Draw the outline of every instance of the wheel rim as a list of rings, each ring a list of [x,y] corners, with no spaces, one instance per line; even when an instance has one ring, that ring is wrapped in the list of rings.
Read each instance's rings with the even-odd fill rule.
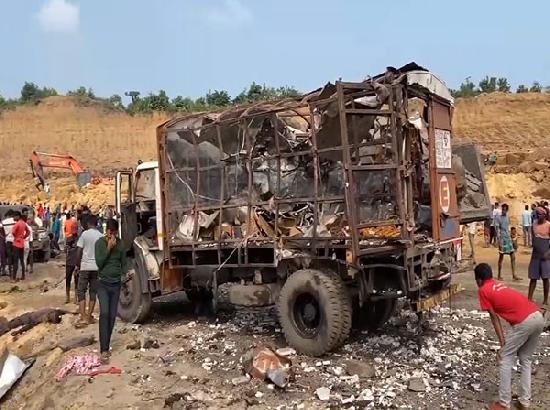
[[[317,298],[313,295],[309,293],[302,293],[296,297],[292,311],[293,317],[293,321],[297,330],[303,338],[314,338],[319,332],[322,314]]]

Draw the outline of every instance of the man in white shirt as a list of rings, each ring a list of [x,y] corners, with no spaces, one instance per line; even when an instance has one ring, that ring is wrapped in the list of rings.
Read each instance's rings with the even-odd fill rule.
[[[13,241],[12,228],[16,221],[13,217],[13,211],[9,210],[6,214],[4,220],[2,220],[2,224],[4,231],[5,235],[6,247],[6,251],[8,270],[11,278],[11,276],[13,269]]]
[[[76,265],[78,270],[77,297],[80,315],[79,326],[83,326],[94,323],[93,312],[96,301],[98,274],[98,268],[95,259],[95,242],[103,235],[96,229],[97,219],[94,215],[89,215],[86,219],[87,228],[82,234],[78,240],[77,245],[77,258]],[[88,309],[86,312],[86,293],[89,292],[89,300]]]
[[[25,268],[27,273],[32,274],[33,272],[33,256],[32,251],[33,231],[32,227],[28,224],[28,217],[25,213],[21,216],[23,220],[26,224],[31,234],[25,238],[24,247],[24,258]]]
[[[521,216],[522,226],[523,230],[524,244],[525,247],[532,247],[532,218],[533,210],[531,210],[527,204],[526,204]]]

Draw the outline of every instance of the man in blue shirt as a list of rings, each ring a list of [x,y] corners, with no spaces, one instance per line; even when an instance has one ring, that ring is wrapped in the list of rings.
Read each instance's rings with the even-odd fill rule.
[[[521,217],[522,223],[524,242],[524,247],[532,247],[532,212],[529,208],[529,204],[528,206],[527,203]]]

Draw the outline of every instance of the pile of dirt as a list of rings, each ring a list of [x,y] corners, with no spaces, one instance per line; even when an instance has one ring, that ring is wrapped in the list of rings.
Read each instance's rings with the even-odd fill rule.
[[[471,98],[457,99],[453,119],[453,128],[456,136],[473,140],[481,144],[484,149],[511,152],[547,147],[550,136],[550,94],[542,93],[529,93],[515,94],[493,93]]]
[[[74,176],[56,176],[49,178],[50,188],[50,194],[46,195],[43,191],[39,191],[35,188],[31,175],[30,174],[19,177],[14,177],[5,179],[1,177],[0,182],[1,199],[3,202],[29,204],[38,203],[48,204],[52,209],[58,204],[66,204],[69,208],[72,206],[87,205],[95,212],[105,205],[114,205],[114,186],[107,184],[91,185],[81,188],[78,187]]]
[[[122,110],[107,110],[104,104],[72,97],[55,96],[46,98],[35,105],[19,106],[12,110],[0,111],[0,171],[3,177],[10,176],[20,177],[30,172],[29,161],[32,150],[62,154],[69,153],[77,159],[83,167],[90,170],[94,173],[111,174],[115,169],[135,166],[138,159],[149,160],[156,158],[155,128],[169,117],[163,114],[131,116]]]

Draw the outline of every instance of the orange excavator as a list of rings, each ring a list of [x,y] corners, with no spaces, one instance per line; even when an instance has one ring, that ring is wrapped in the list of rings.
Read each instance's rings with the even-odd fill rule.
[[[89,171],[84,170],[75,158],[70,155],[62,155],[33,151],[30,160],[31,169],[37,190],[42,190],[48,193],[49,191],[49,185],[45,179],[44,168],[52,168],[69,169],[75,174],[77,183],[80,188],[92,183],[93,184],[98,184],[104,182],[108,182],[107,179],[99,177],[93,177]]]

